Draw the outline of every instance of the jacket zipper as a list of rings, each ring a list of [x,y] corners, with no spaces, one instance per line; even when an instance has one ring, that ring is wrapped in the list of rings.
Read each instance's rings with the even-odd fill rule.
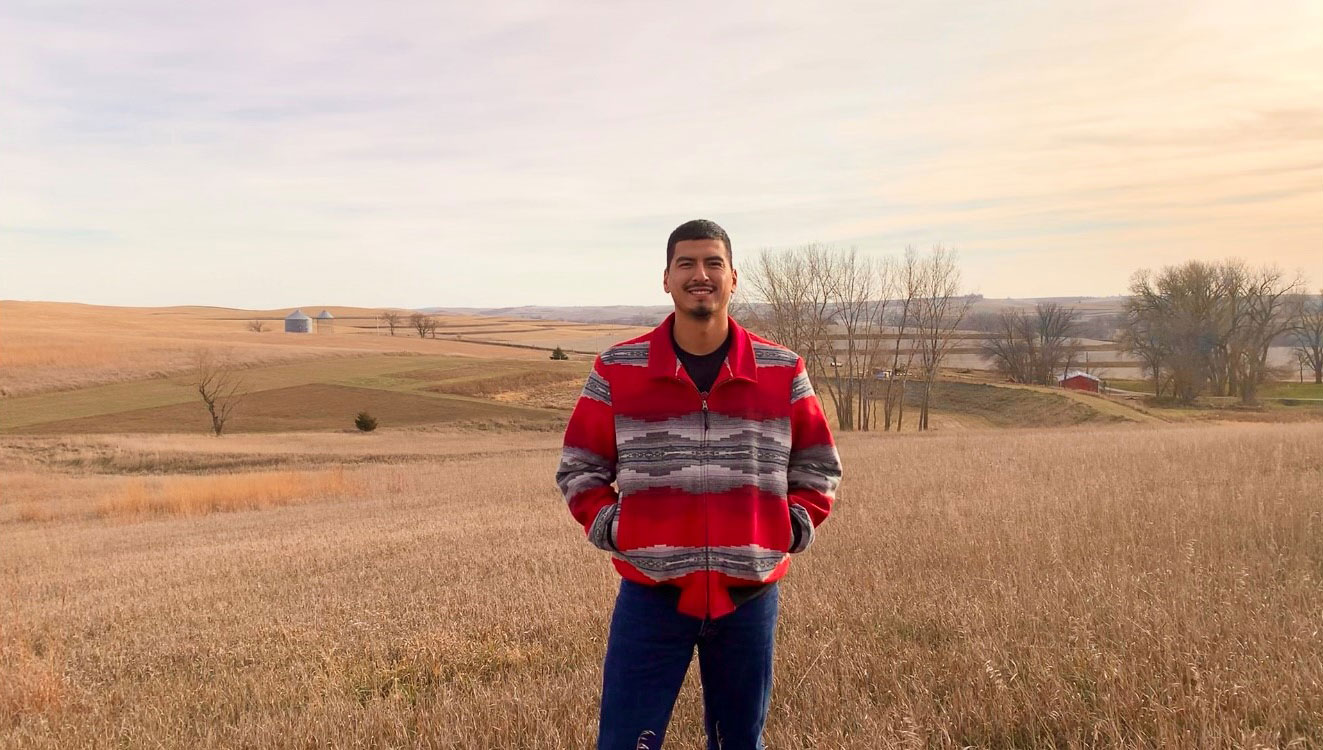
[[[710,521],[708,511],[709,496],[706,479],[706,451],[710,426],[708,398],[711,391],[699,391],[702,417],[702,428],[700,444],[700,453],[705,456],[700,462],[700,482],[703,498],[704,522],[705,594],[707,612],[710,617],[711,609],[711,576]],[[682,365],[677,356],[674,378],[683,382],[680,376]],[[730,377],[734,378],[734,373],[727,360],[724,364]],[[717,384],[713,383],[713,391]]]
[[[718,384],[714,382],[709,391],[699,391],[703,424],[700,445],[701,454],[705,457],[700,462],[700,472],[703,495],[704,521],[705,585],[705,592],[707,615],[710,619],[711,611],[711,597],[713,574],[711,563],[710,527],[709,504],[710,500],[706,478],[707,461],[706,457],[710,426],[710,414],[708,399],[712,392]],[[734,374],[728,360],[723,363],[729,376],[733,379]]]
[[[703,390],[700,394],[703,424],[700,445],[700,453],[703,457],[700,461],[700,473],[703,496],[705,543],[704,547],[705,557],[705,593],[707,616],[711,615],[711,580],[712,576],[710,546],[710,519],[708,511],[709,495],[706,479],[706,450],[708,442],[709,420],[708,392]]]

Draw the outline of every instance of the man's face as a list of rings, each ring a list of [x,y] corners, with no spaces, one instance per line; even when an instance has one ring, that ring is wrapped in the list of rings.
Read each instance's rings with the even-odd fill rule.
[[[731,296],[737,285],[737,273],[730,265],[725,246],[721,240],[703,239],[676,242],[672,259],[664,274],[663,289],[673,297],[677,313],[701,319],[725,314]]]

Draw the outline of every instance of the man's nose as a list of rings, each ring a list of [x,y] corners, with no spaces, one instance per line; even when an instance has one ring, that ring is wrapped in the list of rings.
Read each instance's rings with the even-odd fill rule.
[[[705,266],[699,264],[696,265],[692,280],[697,281],[705,281],[708,279],[708,275]]]

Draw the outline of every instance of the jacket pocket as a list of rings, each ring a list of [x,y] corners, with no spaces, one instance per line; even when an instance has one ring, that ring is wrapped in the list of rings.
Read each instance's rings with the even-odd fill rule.
[[[792,554],[804,551],[811,545],[814,539],[814,527],[811,519],[806,509],[797,504],[790,504],[789,509],[791,532],[791,539],[787,550]]]
[[[589,542],[601,549],[613,552],[618,551],[616,544],[619,508],[620,503],[619,501],[601,508],[587,532]]]

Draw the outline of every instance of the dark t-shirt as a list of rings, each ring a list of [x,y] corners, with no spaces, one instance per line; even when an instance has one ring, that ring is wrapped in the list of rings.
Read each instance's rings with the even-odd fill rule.
[[[725,361],[731,345],[733,332],[729,331],[725,340],[716,350],[704,355],[696,355],[683,350],[676,341],[673,329],[671,333],[672,343],[678,358],[700,392],[705,393],[710,391]]]
[[[710,391],[724,365],[731,345],[733,332],[729,331],[725,341],[713,352],[703,355],[692,354],[682,349],[676,341],[672,330],[671,335],[672,343],[678,358],[700,392],[705,393]],[[736,607],[767,592],[773,584],[755,584],[747,586],[734,586],[729,588],[729,593]],[[678,603],[679,587],[663,583],[667,590],[674,589],[673,595]]]

